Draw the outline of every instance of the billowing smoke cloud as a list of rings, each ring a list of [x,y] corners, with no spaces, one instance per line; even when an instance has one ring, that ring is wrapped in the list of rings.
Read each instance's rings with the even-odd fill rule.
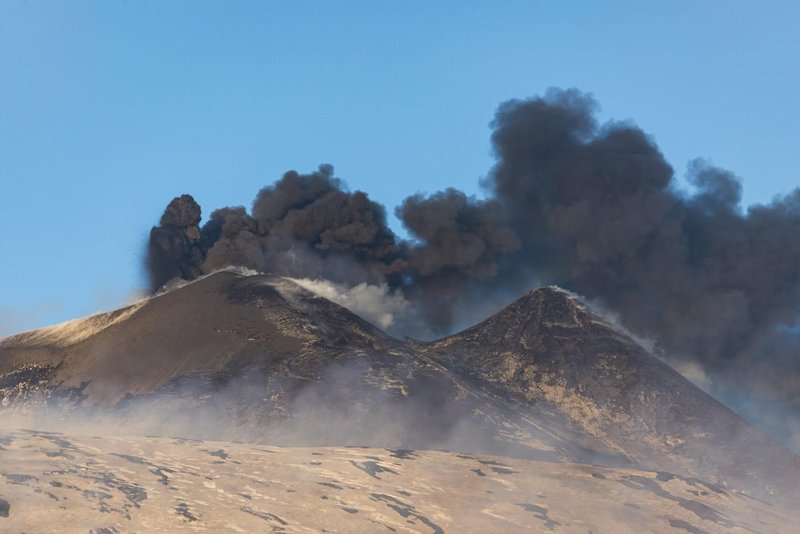
[[[201,219],[201,208],[190,195],[183,195],[172,200],[161,217],[160,225],[151,230],[148,248],[147,263],[152,289],[156,290],[164,283],[174,278],[193,279],[202,274],[199,266],[203,259],[203,253],[200,247],[200,230],[198,226]]]
[[[253,204],[252,212],[248,213],[243,207],[221,209],[214,212],[201,230],[200,243],[203,255],[192,260],[200,272],[208,272],[230,265],[242,265],[262,271],[285,275],[353,283],[368,282],[379,283],[396,268],[396,238],[387,225],[384,208],[370,200],[364,192],[344,192],[341,182],[333,176],[333,167],[323,164],[316,172],[304,176],[290,170],[274,185],[261,190]],[[162,277],[152,277],[153,288],[166,280]]]
[[[217,209],[198,232],[199,209],[189,196],[173,200],[151,236],[148,265],[154,290],[175,276],[189,279],[230,264],[352,287],[362,283],[374,285],[407,300],[430,332],[406,331],[410,336],[441,335],[483,317],[533,285],[556,284],[576,292],[614,313],[631,333],[652,340],[662,357],[691,364],[692,373],[723,400],[748,393],[796,418],[800,416],[800,331],[797,324],[800,294],[800,189],[767,204],[741,208],[741,184],[734,175],[697,159],[689,164],[686,176],[692,191],[681,190],[672,169],[648,134],[630,123],[597,124],[595,99],[579,90],[551,90],[542,97],[502,103],[491,126],[496,163],[483,182],[490,199],[478,200],[452,189],[429,196],[411,195],[395,211],[414,239],[401,241],[388,228],[384,209],[362,192],[348,192],[326,164],[307,176],[292,171],[259,193],[249,213],[244,207]]]

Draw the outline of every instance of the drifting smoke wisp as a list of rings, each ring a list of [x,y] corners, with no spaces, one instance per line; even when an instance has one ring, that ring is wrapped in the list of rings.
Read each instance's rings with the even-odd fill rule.
[[[363,282],[352,287],[342,284],[336,284],[326,280],[290,279],[300,286],[331,301],[341,305],[387,332],[400,336],[409,331],[419,332],[423,330],[423,325],[411,324],[407,323],[415,316],[411,304],[400,291],[391,291],[385,283],[380,285],[371,285]]]
[[[576,292],[616,314],[627,329],[654,342],[659,354],[678,361],[693,362],[695,374],[722,387],[714,392],[721,398],[746,391],[772,402],[793,417],[800,416],[800,334],[797,327],[800,286],[800,189],[767,204],[741,208],[741,186],[734,175],[697,159],[689,164],[687,176],[692,192],[679,190],[673,169],[647,134],[630,123],[597,124],[594,98],[576,90],[550,90],[542,97],[502,103],[492,123],[492,143],[496,161],[483,183],[491,198],[477,201],[452,188],[429,196],[413,195],[394,211],[414,239],[401,241],[388,229],[385,210],[361,191],[347,192],[330,165],[306,175],[292,171],[259,192],[250,211],[242,207],[219,209],[200,227],[200,207],[187,195],[174,199],[151,234],[148,263],[153,290],[175,277],[190,279],[231,264],[303,279],[321,280],[351,288],[367,283],[409,305],[402,310],[414,312],[429,331],[403,333],[419,337],[447,334],[455,327],[484,317],[534,284],[555,284]],[[392,324],[402,324],[397,311],[390,312]]]

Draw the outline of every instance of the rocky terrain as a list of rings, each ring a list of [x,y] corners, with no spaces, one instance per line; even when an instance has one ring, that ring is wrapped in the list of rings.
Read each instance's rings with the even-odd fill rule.
[[[231,478],[254,469],[271,454],[281,454],[294,465],[315,450],[339,461],[333,471],[341,482],[349,482],[355,463],[378,462],[400,474],[383,477],[366,476],[364,488],[407,476],[431,487],[449,488],[440,502],[426,492],[429,506],[421,516],[447,530],[496,517],[494,528],[560,528],[584,531],[653,518],[652,529],[671,526],[694,532],[732,529],[738,525],[770,533],[769,509],[780,519],[800,497],[800,459],[745,422],[564,291],[549,287],[532,291],[486,321],[453,336],[429,343],[394,339],[351,312],[281,277],[220,272],[127,308],[0,340],[0,428],[38,428],[66,434],[7,433],[2,467],[16,441],[19,453],[39,454],[35,473],[17,473],[43,480],[79,457],[65,445],[55,452],[45,448],[61,440],[91,454],[81,461],[90,472],[103,457],[107,472],[151,491],[148,505],[171,514],[178,505],[154,496],[153,489],[182,496],[187,487],[167,489],[146,478],[161,454],[221,461],[196,452],[207,445],[152,438],[72,438],[77,435],[176,436],[207,441],[246,442],[252,445],[213,445],[251,456],[222,464]],[[423,510],[423,500],[402,500],[400,490],[415,493],[408,487],[354,492],[352,510],[358,500],[375,512],[324,516],[326,521],[361,521],[388,516],[383,508],[404,510],[406,523],[390,526],[393,530],[429,528],[426,523],[408,510]],[[229,508],[243,522],[259,519],[220,494],[204,492],[207,502],[187,511],[199,520],[182,526],[214,528],[211,509]],[[270,526],[289,530],[317,524],[270,493],[273,507],[249,509],[282,518]],[[485,515],[465,491],[487,478],[508,491]],[[470,455],[497,456],[516,473],[513,478],[480,467]],[[0,493],[12,510],[26,510],[28,494]],[[414,452],[414,459],[394,457],[385,450],[451,450],[457,453]],[[284,484],[299,484],[300,471],[279,471]],[[604,508],[607,512],[579,511],[573,502]],[[405,504],[371,499],[370,494],[391,495]],[[125,462],[113,453],[146,459],[147,463]],[[32,494],[56,503],[39,484]],[[714,515],[687,503],[691,494]],[[333,523],[330,530],[351,530],[350,523]],[[443,465],[453,477],[438,475],[434,465]],[[600,478],[578,464],[595,465]],[[548,495],[550,507],[531,496]],[[193,461],[198,476],[208,468]],[[259,443],[277,452],[260,454]],[[22,490],[4,478],[8,491]],[[470,511],[455,513],[456,502]],[[556,518],[553,526],[539,516]],[[108,529],[100,522],[86,527]],[[189,520],[179,514],[168,521]],[[127,514],[140,509],[129,503]]]
[[[0,493],[6,508],[0,510],[0,528],[4,532],[221,532],[611,532],[792,532],[800,516],[763,502],[700,480],[659,472],[446,452],[330,447],[282,447],[144,437],[78,437],[34,431],[4,431],[0,437]]]

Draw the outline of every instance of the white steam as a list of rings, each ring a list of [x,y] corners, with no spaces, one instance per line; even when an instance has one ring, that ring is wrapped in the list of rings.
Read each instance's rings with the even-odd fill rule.
[[[677,359],[666,356],[659,348],[654,340],[636,335],[625,327],[619,315],[609,310],[600,301],[589,299],[571,291],[555,286],[550,286],[567,294],[577,303],[582,306],[588,311],[598,316],[617,330],[632,339],[649,353],[659,358],[696,386],[705,392],[713,395],[712,389],[716,386],[712,379],[701,364],[694,361]]]
[[[295,279],[290,279],[303,288],[334,302],[346,308],[379,327],[389,330],[398,325],[408,314],[412,305],[405,298],[401,291],[391,291],[386,284],[376,285],[361,283],[351,287],[321,279]]]
[[[668,363],[680,374],[705,392],[710,393],[713,385],[712,378],[708,375],[703,366],[696,362],[692,361],[669,361]]]
[[[628,337],[649,353],[656,356],[660,356],[655,340],[640,336],[627,329],[622,322],[620,315],[608,309],[602,301],[587,298],[579,294],[557,286],[550,286],[569,295],[577,304],[581,306],[588,312],[597,316],[616,330]]]

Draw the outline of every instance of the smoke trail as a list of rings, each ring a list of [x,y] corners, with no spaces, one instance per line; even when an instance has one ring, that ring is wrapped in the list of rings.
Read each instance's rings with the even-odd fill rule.
[[[482,183],[492,198],[477,201],[452,188],[427,197],[417,195],[407,198],[396,211],[413,240],[401,241],[387,228],[385,210],[362,192],[347,192],[327,164],[307,176],[291,171],[259,193],[249,213],[244,207],[218,209],[198,232],[199,208],[185,196],[172,202],[151,235],[148,263],[153,289],[175,276],[190,279],[231,263],[297,278],[322,279],[352,287],[364,282],[401,292],[432,334],[439,335],[493,312],[500,304],[535,284],[557,284],[587,297],[617,315],[628,330],[654,341],[658,352],[675,360],[696,363],[720,389],[720,398],[746,391],[767,397],[793,417],[800,418],[800,340],[797,325],[800,287],[800,189],[767,204],[741,208],[741,184],[733,174],[698,160],[689,163],[686,176],[693,190],[680,190],[673,170],[650,136],[631,123],[597,123],[597,104],[590,95],[574,90],[549,90],[543,97],[503,102],[492,123],[492,141],[496,163]]]

